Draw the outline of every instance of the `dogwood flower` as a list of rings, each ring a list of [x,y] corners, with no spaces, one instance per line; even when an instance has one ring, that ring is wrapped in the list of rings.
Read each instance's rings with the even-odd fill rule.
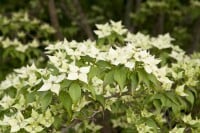
[[[136,126],[138,133],[153,133],[154,132],[152,127],[151,127],[144,123],[137,125]]]
[[[63,79],[64,81],[65,76],[63,73],[62,75],[56,76],[50,75],[50,76],[47,80],[43,80],[44,84],[42,86],[38,91],[46,91],[50,90],[58,95],[60,90],[60,84],[59,84]]]
[[[25,118],[25,122],[29,123],[23,128],[28,132],[33,133],[41,132],[43,129],[43,128],[40,124],[40,123],[42,120],[43,119],[42,114],[37,114],[39,113],[34,110],[32,110],[31,117],[26,119]]]
[[[127,32],[127,29],[123,28],[125,27],[123,26],[121,21],[115,22],[111,20],[111,22],[110,20],[112,30],[119,34],[120,35],[122,35]]]
[[[51,44],[49,45],[44,49],[48,50],[44,53],[52,53],[56,51],[57,50],[65,49],[64,48],[63,42],[59,42],[55,44]]]
[[[84,82],[87,83],[88,83],[87,74],[87,72],[88,74],[90,70],[90,66],[82,67],[78,67],[73,63],[69,65],[69,71],[67,79],[71,80],[75,80],[79,79],[79,80]]]
[[[193,125],[194,125],[198,123],[200,124],[200,120],[198,119],[192,119],[191,114],[187,114],[189,115],[184,115],[182,118],[183,121],[188,124]]]
[[[15,100],[8,95],[4,95],[2,99],[0,100],[0,104],[4,109],[8,109],[14,102]]]
[[[172,46],[171,41],[175,40],[168,35],[170,34],[166,34],[164,35],[160,35],[156,38],[151,38],[151,45],[159,49],[164,49],[173,47]]]
[[[181,96],[187,96],[189,95],[185,93],[184,90],[185,85],[180,85],[182,86],[178,86],[175,90],[176,93]]]
[[[54,121],[54,118],[51,113],[50,109],[47,109],[47,110],[44,115],[41,121],[40,122],[43,126],[48,127],[50,127]]]
[[[59,68],[63,63],[68,62],[65,58],[66,58],[66,53],[65,52],[57,51],[59,52],[54,52],[56,53],[52,56],[48,56],[50,61],[55,67]]]
[[[10,117],[6,116],[4,116],[4,118],[3,122],[8,124],[11,128],[10,132],[16,132],[23,128],[27,125],[27,123],[24,118],[24,117],[20,111],[18,111],[15,115]]]
[[[106,58],[107,60],[111,62],[111,64],[117,65],[122,64],[131,69],[135,66],[135,61],[131,60],[131,58],[133,55],[132,51],[130,51],[127,49],[125,48],[127,47],[114,49],[111,47],[108,52]]]
[[[108,23],[107,23],[103,25],[99,24],[96,24],[96,26],[98,30],[95,30],[94,33],[100,38],[102,38],[110,35],[112,30]]]
[[[135,34],[129,33],[128,33],[125,39],[125,41],[130,42],[131,42],[132,46],[139,48],[146,49],[144,50],[151,48],[152,46],[150,44],[150,37],[139,32]]]
[[[12,81],[8,79],[10,78],[7,78],[11,75],[7,75],[9,76],[5,79],[7,80],[5,80],[0,83],[0,90],[5,90],[12,86]]]
[[[170,131],[168,132],[171,133],[184,133],[185,128],[177,128],[177,126],[175,127]]]
[[[12,106],[18,110],[25,110],[26,108],[26,103],[25,105],[26,102],[24,96],[25,95],[20,95],[20,97],[17,103],[14,105]]]
[[[96,76],[92,78],[92,83],[94,87],[95,93],[96,94],[98,95],[103,94],[103,81],[97,77]]]

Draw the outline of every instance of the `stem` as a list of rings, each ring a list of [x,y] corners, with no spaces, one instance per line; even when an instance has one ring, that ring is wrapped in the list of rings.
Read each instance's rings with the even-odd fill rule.
[[[130,14],[132,12],[133,4],[133,0],[127,0],[126,3],[125,15],[124,20],[125,25],[131,32],[131,27]]]
[[[56,31],[56,35],[55,35],[57,39],[62,40],[63,38],[63,36],[60,30],[59,22],[58,19],[56,11],[55,3],[54,0],[49,0],[48,7],[49,11],[50,19],[52,25],[55,29]]]
[[[86,16],[82,9],[81,5],[79,0],[73,0],[72,2],[74,6],[77,10],[77,12],[80,16],[79,17],[81,18],[78,18],[78,22],[80,22],[80,24],[83,29],[86,33],[89,38],[93,40],[94,40],[94,38],[91,27],[90,26],[88,23],[87,17]]]

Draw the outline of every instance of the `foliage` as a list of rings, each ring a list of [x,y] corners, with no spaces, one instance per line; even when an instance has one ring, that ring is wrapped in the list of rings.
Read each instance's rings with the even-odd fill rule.
[[[27,13],[21,12],[17,12],[19,13],[15,13],[11,14],[11,17],[7,17],[0,15],[0,80],[4,78],[7,73],[11,71],[15,68],[20,67],[29,63],[33,63],[34,60],[37,59],[37,65],[41,64],[41,67],[44,61],[44,57],[42,55],[42,50],[45,44],[48,44],[53,33],[54,33],[54,29],[49,26],[48,24],[42,23],[39,20],[30,18]]]
[[[140,33],[132,34],[119,22],[110,22],[103,25],[97,25],[97,30],[94,31],[98,38],[94,41],[88,40],[80,42],[66,40],[50,45],[46,46],[46,53],[49,59],[48,63],[45,68],[36,67],[34,63],[15,70],[7,76],[5,80],[0,83],[0,128],[1,132],[58,132],[62,130],[64,132],[99,132],[105,130],[108,132],[120,131],[121,132],[137,132],[141,133],[150,132],[168,132],[172,133],[177,132],[185,132],[189,131],[196,132],[200,132],[199,95],[199,91],[200,65],[199,54],[195,54],[190,56],[186,55],[184,51],[172,44],[173,39],[167,34],[156,37],[151,37]]]
[[[139,31],[143,33],[151,35],[156,36],[160,34],[170,33],[173,38],[176,38],[174,44],[178,45],[186,51],[191,53],[194,51],[200,51],[200,38],[199,40],[200,32],[200,4],[199,0],[160,0],[162,1],[154,0],[115,0],[114,2],[111,0],[104,1],[78,0],[52,0],[55,4],[55,9],[53,12],[57,13],[57,18],[59,26],[56,30],[60,30],[64,37],[66,37],[71,40],[73,39],[81,41],[91,36],[86,33],[91,32],[90,30],[95,28],[95,23],[105,23],[111,19],[117,21],[122,20],[122,23],[131,31],[135,33]],[[46,1],[36,0],[22,0],[18,1],[6,0],[1,0],[0,5],[0,11],[2,15],[6,15],[11,12],[17,12],[22,10],[26,10],[32,16],[53,25],[51,21],[51,17],[48,5],[50,0]],[[78,10],[82,9],[81,12]],[[86,22],[81,21],[85,20]]]

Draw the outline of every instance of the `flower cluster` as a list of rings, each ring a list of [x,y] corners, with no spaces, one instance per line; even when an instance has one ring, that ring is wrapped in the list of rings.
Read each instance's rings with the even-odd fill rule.
[[[186,56],[180,48],[176,47],[171,44],[172,39],[168,34],[155,37],[146,36],[140,33],[134,34],[128,32],[121,24],[121,22],[112,22],[102,25],[97,25],[98,30],[94,31],[98,36],[97,41],[86,40],[82,42],[72,41],[70,42],[66,40],[48,45],[45,52],[49,60],[47,66],[43,68],[39,68],[34,64],[14,70],[14,72],[8,75],[5,80],[0,83],[0,111],[3,115],[0,115],[0,129],[9,132],[42,132],[40,131],[52,132],[68,129],[83,132],[81,128],[96,132],[102,128],[98,124],[94,123],[93,119],[98,119],[105,110],[110,112],[110,120],[114,127],[119,127],[123,129],[130,129],[134,132],[159,132],[163,129],[171,132],[182,131],[186,128],[173,127],[175,128],[162,127],[171,122],[174,123],[178,119],[182,125],[190,124],[193,131],[197,129],[191,126],[199,123],[199,119],[194,120],[188,116],[183,117],[183,110],[188,111],[190,106],[193,106],[195,97],[192,90],[188,89],[190,87],[196,87],[199,83],[198,79],[200,75],[199,59],[195,57]],[[124,44],[120,45],[114,44],[109,44],[105,47],[97,45],[98,40],[112,35],[113,31],[116,34],[124,36]],[[162,116],[171,116],[175,115],[174,121]],[[162,53],[163,51],[165,55],[163,58]],[[185,55],[184,59],[181,55]],[[187,120],[192,120],[192,123]]]

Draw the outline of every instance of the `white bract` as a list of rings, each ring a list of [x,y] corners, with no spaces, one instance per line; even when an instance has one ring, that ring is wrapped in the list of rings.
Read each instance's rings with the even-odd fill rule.
[[[34,133],[36,133],[42,131],[44,129],[40,124],[43,118],[42,114],[40,114],[34,110],[32,110],[31,117],[26,119],[25,122],[28,123],[24,128],[27,132]]]
[[[184,90],[185,85],[180,85],[182,86],[178,86],[175,91],[178,95],[183,96],[187,96],[189,95],[185,93]]]
[[[96,26],[98,30],[95,30],[94,33],[100,38],[102,38],[110,35],[112,30],[108,23],[107,23],[103,25],[100,25],[96,24]]]
[[[79,67],[74,64],[76,63],[71,63],[69,66],[69,72],[67,78],[67,79],[72,80],[77,80],[77,79],[86,83],[88,83],[88,78],[87,80],[88,76],[87,78],[87,72],[88,74],[90,70],[90,66]]]
[[[0,106],[1,106],[5,109],[7,109],[13,104],[15,100],[8,95],[4,95],[2,99],[0,101]]]
[[[40,122],[43,126],[48,127],[50,127],[54,121],[54,117],[53,117],[51,112],[50,109],[47,109],[47,110],[43,116],[43,117]]]
[[[62,75],[56,76],[50,75],[50,76],[47,80],[43,79],[44,84],[42,86],[38,91],[46,91],[50,90],[58,95],[60,90],[60,84],[59,83],[63,80],[65,79],[65,75],[64,74]]]
[[[11,128],[10,132],[16,132],[23,128],[27,125],[27,123],[24,118],[24,117],[20,111],[18,111],[18,112],[14,114],[14,115],[10,117],[11,116],[4,116],[3,122],[6,124],[8,124]]]

